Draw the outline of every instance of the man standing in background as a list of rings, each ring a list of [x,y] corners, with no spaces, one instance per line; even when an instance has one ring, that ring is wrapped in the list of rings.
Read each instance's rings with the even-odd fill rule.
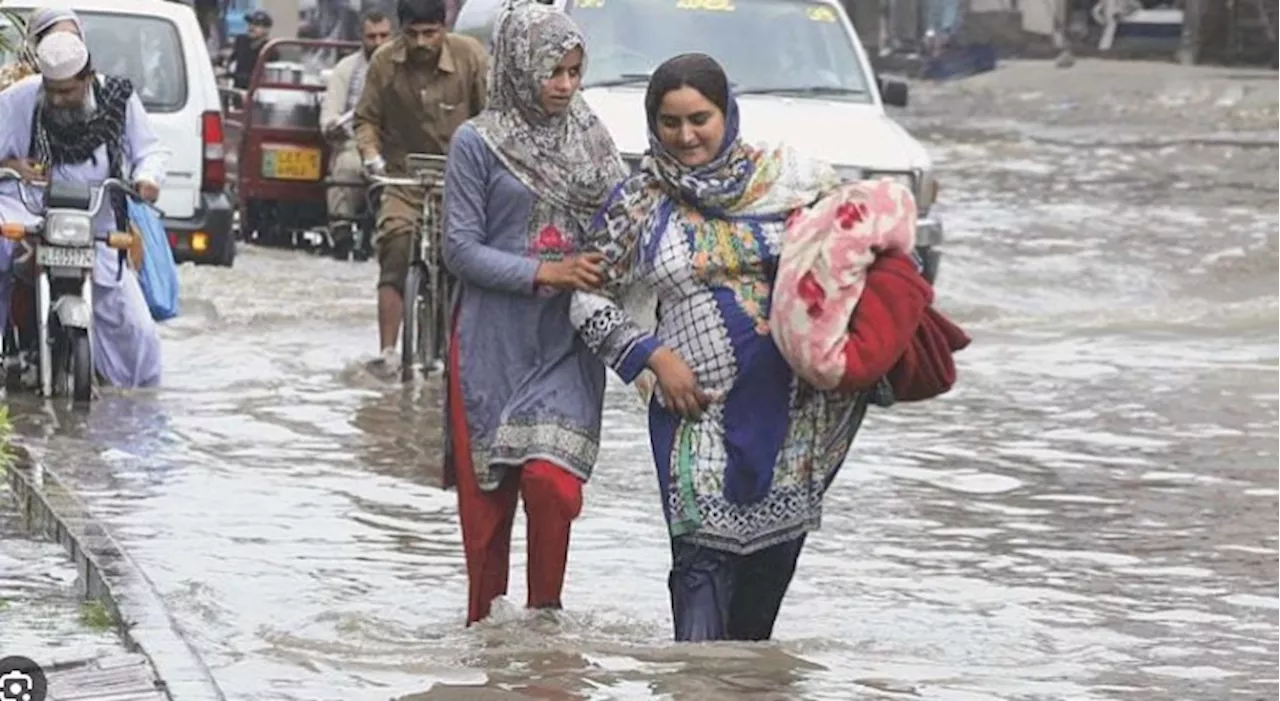
[[[247,34],[236,37],[231,58],[233,65],[232,71],[233,85],[239,89],[247,89],[257,63],[268,40],[273,23],[272,17],[264,11],[259,10],[247,15]]]
[[[390,40],[392,29],[391,20],[384,14],[376,10],[364,13],[361,24],[362,50],[354,52],[337,63],[331,74],[320,112],[320,125],[333,148],[328,171],[332,179],[345,183],[360,183],[362,172],[361,157],[356,145],[352,128],[353,113],[363,91],[370,59],[377,48]],[[364,187],[330,187],[327,193],[327,205],[332,252],[335,257],[344,260],[353,252],[358,260],[362,260],[365,252],[353,249],[354,240],[352,219],[356,216],[364,199]]]
[[[355,134],[365,169],[372,173],[407,176],[406,155],[413,153],[446,155],[453,131],[484,108],[487,62],[483,46],[473,38],[448,33],[446,0],[399,0],[396,11],[401,31],[392,42],[375,53],[367,69],[365,86],[355,112]],[[380,356],[374,364],[385,370],[394,369],[397,358],[396,349],[403,312],[403,286],[411,256],[414,230],[419,226],[423,195],[421,188],[385,188],[380,203],[375,244],[380,271],[377,287]]]

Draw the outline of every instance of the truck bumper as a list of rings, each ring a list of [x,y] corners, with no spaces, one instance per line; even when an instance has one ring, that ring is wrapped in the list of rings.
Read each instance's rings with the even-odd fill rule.
[[[943,241],[943,229],[942,222],[936,218],[927,216],[917,221],[917,253],[922,262],[923,268],[923,274],[930,284],[934,284],[939,270],[942,253],[939,249],[940,245]]]

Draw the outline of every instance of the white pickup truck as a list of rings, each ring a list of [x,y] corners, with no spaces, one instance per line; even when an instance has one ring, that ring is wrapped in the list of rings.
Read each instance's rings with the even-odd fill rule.
[[[696,51],[710,54],[723,64],[739,97],[743,136],[750,141],[783,142],[825,160],[850,179],[872,176],[898,178],[914,190],[919,211],[918,252],[931,282],[937,275],[943,226],[930,212],[938,187],[929,157],[922,145],[885,113],[884,105],[906,106],[907,86],[902,82],[878,80],[839,0],[541,0],[569,12],[586,36],[589,58],[582,92],[629,161],[636,162],[648,145],[643,99],[649,76],[656,65],[677,54]],[[489,47],[495,17],[504,0],[466,0],[458,15],[453,31],[473,36]]]

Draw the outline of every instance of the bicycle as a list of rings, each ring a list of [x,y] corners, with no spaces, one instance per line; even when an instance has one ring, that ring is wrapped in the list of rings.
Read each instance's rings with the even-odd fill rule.
[[[372,182],[367,193],[373,211],[373,193],[387,186],[421,187],[424,191],[420,226],[414,231],[410,262],[404,283],[401,349],[401,379],[406,382],[412,380],[415,371],[420,368],[424,378],[445,369],[448,349],[448,308],[454,288],[453,280],[444,268],[442,255],[443,235],[443,192],[445,157],[431,154],[409,154],[406,160],[408,169],[413,175],[409,177],[370,175]]]

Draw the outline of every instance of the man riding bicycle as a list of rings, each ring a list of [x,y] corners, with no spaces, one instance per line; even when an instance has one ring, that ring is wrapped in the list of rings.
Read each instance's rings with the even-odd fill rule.
[[[405,157],[411,153],[446,154],[453,131],[484,108],[487,62],[482,44],[471,38],[446,32],[447,9],[445,0],[399,0],[396,8],[401,32],[394,40],[380,48],[369,61],[363,93],[357,105],[354,122],[357,143],[366,171],[379,175],[408,176]],[[394,368],[404,302],[404,282],[412,256],[413,234],[420,224],[423,189],[397,186],[385,188],[380,203],[375,244],[380,271],[377,287],[380,355],[375,364]]]

